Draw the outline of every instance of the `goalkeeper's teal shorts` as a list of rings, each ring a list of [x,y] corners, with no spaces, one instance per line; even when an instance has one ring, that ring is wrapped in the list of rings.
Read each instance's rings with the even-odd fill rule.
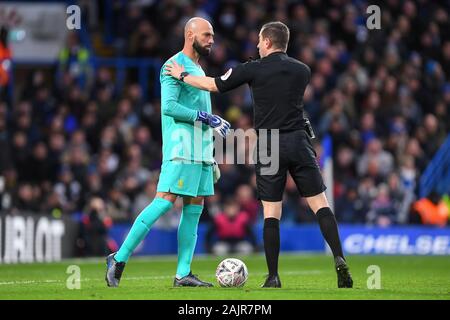
[[[179,195],[192,197],[203,196],[210,196],[214,195],[213,166],[214,165],[197,162],[192,162],[172,160],[168,161],[164,161],[161,168],[161,171],[157,188],[157,192],[168,192]]]

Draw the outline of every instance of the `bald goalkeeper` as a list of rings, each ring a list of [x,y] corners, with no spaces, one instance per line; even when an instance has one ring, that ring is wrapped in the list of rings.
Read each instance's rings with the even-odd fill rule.
[[[213,157],[213,129],[223,138],[230,132],[230,124],[219,116],[211,114],[211,104],[210,93],[185,84],[182,79],[175,79],[164,72],[167,62],[174,61],[185,66],[190,74],[206,76],[198,62],[200,57],[210,55],[214,34],[211,24],[202,18],[192,18],[186,23],[184,36],[185,40],[183,49],[168,60],[163,66],[160,71],[163,149],[163,161],[155,198],[138,216],[119,251],[108,256],[107,261],[106,282],[109,287],[118,287],[126,263],[135,249],[148,233],[153,224],[163,215],[171,209],[177,197],[183,197],[183,207],[178,230],[178,263],[173,286],[209,287],[213,284],[201,280],[191,273],[191,264],[197,240],[197,231],[199,219],[203,209],[204,197],[214,195],[214,184],[221,175]]]

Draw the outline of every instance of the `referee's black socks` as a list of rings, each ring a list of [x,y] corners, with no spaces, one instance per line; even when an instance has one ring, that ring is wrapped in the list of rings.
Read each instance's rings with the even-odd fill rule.
[[[325,207],[318,210],[316,214],[320,227],[323,236],[330,247],[334,257],[340,256],[345,259],[343,253],[339,236],[338,228],[337,223],[335,217],[333,213],[329,207]]]
[[[275,218],[270,217],[265,219],[264,222],[263,236],[264,242],[265,255],[269,273],[269,277],[273,276],[278,275],[278,260],[280,248],[280,241],[279,220]]]

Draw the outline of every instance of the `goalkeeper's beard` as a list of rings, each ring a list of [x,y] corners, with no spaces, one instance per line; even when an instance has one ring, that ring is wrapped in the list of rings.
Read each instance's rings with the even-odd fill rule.
[[[204,57],[209,56],[210,52],[210,48],[209,50],[206,48],[201,46],[197,41],[198,40],[194,40],[193,44],[193,48],[200,56]]]

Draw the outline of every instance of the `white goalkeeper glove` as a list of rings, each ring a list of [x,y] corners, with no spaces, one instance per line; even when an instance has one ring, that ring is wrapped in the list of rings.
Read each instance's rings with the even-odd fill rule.
[[[220,170],[218,165],[215,160],[213,164],[213,178],[214,184],[217,183],[221,176]]]

